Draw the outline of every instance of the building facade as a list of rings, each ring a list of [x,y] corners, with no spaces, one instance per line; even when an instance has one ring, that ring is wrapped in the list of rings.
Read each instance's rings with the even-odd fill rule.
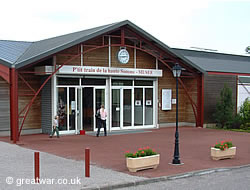
[[[95,113],[103,103],[108,113],[107,126],[108,131],[158,128],[165,126],[175,126],[176,117],[176,102],[178,97],[179,107],[179,119],[180,125],[202,127],[204,122],[204,115],[207,109],[204,103],[204,98],[208,94],[204,86],[210,84],[208,75],[209,69],[198,63],[180,50],[172,49],[129,21],[125,21],[98,27],[35,42],[0,41],[0,118],[0,130],[2,134],[9,135],[14,142],[18,140],[21,134],[34,133],[51,133],[53,116],[60,115],[59,128],[61,134],[78,134],[80,130],[91,131],[97,131]],[[183,69],[179,80],[179,96],[176,98],[176,80],[173,76],[172,69],[177,62]],[[217,83],[222,84],[224,79],[220,82],[218,78]],[[212,76],[210,72],[210,79],[216,79]],[[209,118],[205,120],[209,122]]]
[[[175,80],[172,73],[172,68],[177,62],[183,67],[179,96],[180,110],[180,122],[184,125],[201,125],[200,115],[201,105],[201,90],[202,70],[190,62],[179,56],[167,46],[129,21],[122,22],[99,27],[36,42],[1,41],[2,50],[1,57],[1,66],[7,71],[2,73],[1,86],[1,92],[5,94],[0,100],[6,103],[1,105],[1,115],[6,122],[1,129],[2,131],[9,129],[11,138],[17,141],[21,133],[26,133],[30,131],[35,132],[50,133],[52,124],[52,118],[56,115],[60,115],[60,130],[62,134],[77,134],[80,130],[95,131],[96,125],[95,114],[100,105],[104,104],[108,112],[107,125],[109,131],[116,130],[135,129],[156,128],[162,125],[172,125],[175,121],[175,109],[176,97]],[[9,54],[6,49],[11,46],[13,52]]]

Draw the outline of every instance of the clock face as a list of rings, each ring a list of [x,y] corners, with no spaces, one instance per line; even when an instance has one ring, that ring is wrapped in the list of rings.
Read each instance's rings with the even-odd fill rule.
[[[123,64],[127,64],[129,61],[129,54],[127,50],[125,49],[120,49],[118,53],[118,61]]]

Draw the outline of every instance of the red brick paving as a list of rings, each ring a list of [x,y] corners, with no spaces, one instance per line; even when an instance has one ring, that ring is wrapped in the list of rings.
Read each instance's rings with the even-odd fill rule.
[[[146,170],[129,174],[146,177],[155,177],[164,176],[204,169],[212,168],[238,166],[241,165],[250,164],[250,133],[235,132],[220,130],[186,127],[180,127],[180,160],[185,164],[178,166],[168,164],[172,162],[173,156],[175,127],[149,130],[153,132],[116,135],[112,135],[105,137],[98,137],[86,135],[73,135],[63,136],[59,139],[55,138],[50,139],[47,135],[42,134],[36,135],[22,135],[18,144],[23,147],[50,153],[63,157],[78,160],[84,159],[84,151],[86,147],[89,147],[91,152],[91,163],[104,168],[107,168],[126,173],[129,173],[126,166],[124,154],[126,150],[135,151],[141,147],[150,146],[160,153],[160,164],[157,169]],[[226,160],[214,161],[210,158],[210,147],[217,142],[232,138],[233,144],[237,146],[237,154],[235,158]],[[0,138],[0,140],[9,142],[6,136],[5,138]]]

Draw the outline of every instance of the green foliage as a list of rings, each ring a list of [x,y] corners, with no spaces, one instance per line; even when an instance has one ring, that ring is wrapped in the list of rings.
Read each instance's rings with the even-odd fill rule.
[[[214,147],[215,148],[222,150],[223,150],[233,147],[232,141],[230,140],[228,141],[221,141],[220,143],[216,143]]]
[[[233,108],[232,93],[232,89],[228,87],[226,86],[228,85],[224,85],[224,87],[222,90],[220,94],[220,98],[217,102],[216,107],[216,111],[214,115],[215,120],[218,127],[221,128],[227,128],[232,123],[233,117]]]
[[[245,50],[247,53],[250,53],[250,46],[247,46]]]
[[[125,156],[126,157],[134,158],[141,157],[156,155],[158,153],[154,152],[156,151],[148,147],[143,147],[145,148],[139,148],[139,150],[133,153],[132,153],[128,151],[126,151]]]
[[[230,125],[226,128],[233,129],[240,129],[242,124],[242,120],[240,114],[236,114],[235,118],[234,116],[231,123],[229,121]]]
[[[250,127],[247,129],[230,129],[231,131],[240,132],[250,133]],[[250,125],[249,124],[249,126],[250,126]]]
[[[241,105],[239,114],[241,118],[242,123],[241,126],[242,129],[250,129],[250,100],[248,97],[244,102],[242,106]]]

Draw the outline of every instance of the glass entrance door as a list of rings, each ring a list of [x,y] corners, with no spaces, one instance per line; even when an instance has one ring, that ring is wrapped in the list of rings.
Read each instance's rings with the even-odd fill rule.
[[[95,98],[94,99],[95,101],[94,105],[95,103],[95,107],[94,111],[95,110],[93,115],[94,121],[94,130],[97,130],[97,118],[95,118],[95,113],[96,115],[97,110],[101,108],[101,105],[104,105],[105,107],[105,109],[107,109],[105,103],[105,89],[103,88],[97,88],[96,86],[95,91],[95,95],[94,93]],[[101,130],[103,130],[102,128]],[[107,129],[108,131],[108,128]]]
[[[121,129],[127,127],[131,127],[133,122],[132,121],[132,109],[133,111],[132,104],[132,89],[130,88],[122,88],[118,89],[112,89],[112,128],[115,129]]]
[[[120,89],[112,89],[112,128],[116,128],[119,127],[120,129],[121,123],[121,114],[120,112],[121,108],[121,102],[120,104],[121,98]]]
[[[93,117],[94,113],[94,103],[93,105],[94,97],[94,88],[92,87],[86,87],[82,88],[82,98],[81,96],[82,104],[82,121],[83,127],[82,125],[83,130],[88,131],[93,131],[94,127],[94,121]]]
[[[77,88],[77,109],[76,113],[77,127],[78,130],[82,130],[83,128],[83,116],[82,111],[83,113],[82,106],[83,108],[82,103],[83,105],[82,96],[82,88]]]
[[[127,127],[132,126],[132,89],[123,89],[123,127]]]
[[[68,105],[67,96],[68,92],[67,94],[68,88],[66,87],[61,87],[59,88],[58,89],[58,95],[57,110],[57,114],[59,117],[59,130],[62,131],[67,131],[68,129],[67,122],[68,124],[67,119],[68,118],[67,115],[68,115],[67,112]]]
[[[143,124],[143,115],[144,111],[143,106],[144,108],[143,104],[144,106],[143,97],[143,88],[135,88],[134,91],[135,91],[134,104],[135,108],[134,109],[134,125],[137,126],[142,126]]]
[[[126,87],[113,87],[112,92],[112,130],[121,129],[126,129],[139,128],[148,126],[152,126],[154,123],[153,111],[154,109],[154,99],[153,88],[145,87],[138,87],[134,88]]]
[[[59,117],[59,130],[62,132],[67,132],[71,131],[74,133],[76,132],[77,128],[77,124],[76,120],[77,114],[77,106],[76,102],[77,98],[77,89],[74,87],[59,87],[58,90],[58,98],[57,109],[57,113]]]
[[[134,89],[135,93],[134,102],[134,126],[148,126],[153,125],[154,121],[153,114],[154,107],[153,88],[145,88],[141,87],[143,88],[136,88]]]
[[[105,90],[104,88],[94,87],[83,87],[77,89],[77,119],[76,117],[77,122],[77,126],[78,130],[92,131],[96,130],[96,120],[95,116],[96,112],[101,106],[102,104],[105,105]]]

